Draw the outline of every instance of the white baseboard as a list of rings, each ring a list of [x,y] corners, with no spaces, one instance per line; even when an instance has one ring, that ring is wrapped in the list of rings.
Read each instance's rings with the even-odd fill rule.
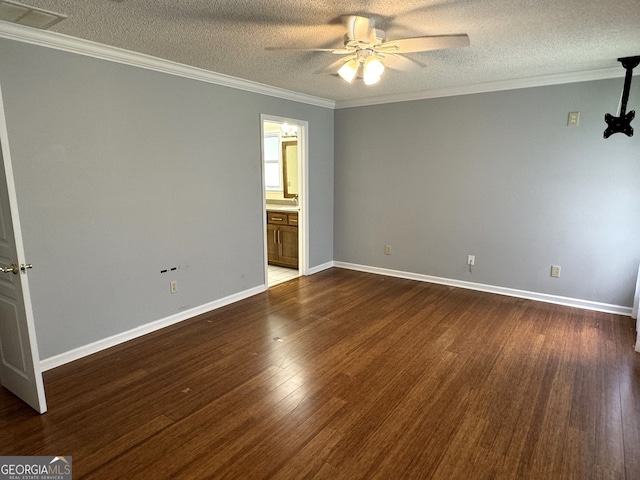
[[[260,286],[235,294],[226,297],[170,316],[162,319],[151,322],[121,333],[45,359],[40,362],[41,370],[46,371],[87,356],[169,326],[247,298],[267,290],[265,284]],[[309,269],[308,275],[311,275],[333,267],[333,262],[329,262]]]
[[[249,289],[197,307],[187,310],[181,312],[159,320],[148,323],[127,331],[57,355],[40,361],[41,371],[46,371],[81,358],[87,356],[169,326],[236,302],[266,291],[266,285],[260,285],[260,286]]]
[[[335,262],[331,261],[311,268],[308,271],[308,275],[312,275],[328,269],[333,267]]]
[[[621,315],[630,316],[632,308],[628,307],[547,294],[476,283],[421,274],[369,266],[355,264],[344,262],[334,261],[333,264],[336,267],[389,276],[438,284],[497,294],[567,306]]]
[[[332,261],[314,267],[308,270],[310,275],[335,267],[400,278],[444,285],[550,303],[621,315],[630,316],[632,308],[628,307],[572,298],[495,286],[408,272],[336,261]],[[180,322],[250,297],[266,291],[266,285],[262,285],[226,297],[135,328],[52,357],[43,360],[39,363],[43,372],[81,358]],[[640,336],[635,350],[640,352]]]

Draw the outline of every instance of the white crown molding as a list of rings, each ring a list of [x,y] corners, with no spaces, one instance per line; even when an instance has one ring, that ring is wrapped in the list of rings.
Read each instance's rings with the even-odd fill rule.
[[[590,81],[624,77],[624,69],[616,67],[579,72],[558,74],[451,87],[446,87],[402,94],[378,96],[357,99],[336,101],[304,94],[194,67],[163,59],[54,32],[40,30],[10,23],[0,20],[0,38],[8,39],[68,52],[165,73],[191,79],[325,108],[338,109],[427,99],[508,90]]]
[[[333,261],[335,267],[388,276],[444,285],[525,299],[584,309],[627,316],[631,316],[631,308],[623,306],[547,294],[476,283],[415,273],[349,263],[345,262]]]
[[[4,38],[95,58],[138,67],[200,81],[279,98],[331,109],[335,109],[335,101],[295,92],[194,67],[123,49],[69,36],[55,32],[45,31],[0,21],[0,38]]]
[[[463,95],[590,81],[624,77],[625,71],[619,67],[533,77],[451,87],[447,87],[400,94],[379,96],[337,101],[296,92],[202,69],[119,48],[69,36],[55,32],[45,31],[6,22],[0,20],[0,38],[8,39],[142,68],[214,84],[330,109],[338,109]]]
[[[618,66],[609,68],[577,72],[539,76],[517,79],[490,82],[454,87],[446,87],[402,94],[380,96],[341,101],[337,101],[335,107],[337,109],[410,101],[423,100],[427,99],[501,91],[564,84],[617,78],[625,76],[625,70]]]

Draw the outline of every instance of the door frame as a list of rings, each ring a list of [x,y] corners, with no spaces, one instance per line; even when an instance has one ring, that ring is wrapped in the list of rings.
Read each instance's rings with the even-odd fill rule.
[[[299,188],[298,199],[299,213],[298,226],[299,275],[304,276],[309,275],[309,234],[308,183],[308,134],[309,126],[308,121],[266,114],[260,114],[260,158],[262,201],[262,238],[264,262],[263,266],[264,272],[264,284],[268,289],[268,266],[266,232],[267,227],[266,214],[266,192],[264,186],[265,179],[264,166],[264,122],[295,125],[299,126],[298,133],[298,184]]]
[[[13,226],[17,257],[17,264],[26,264],[22,232],[18,209],[18,204],[9,145],[8,133],[2,91],[0,84],[0,145],[6,178],[6,186],[8,193],[11,216],[10,220]],[[26,359],[28,365],[32,359],[33,369],[33,380],[37,393],[37,404],[27,403],[40,413],[46,413],[47,407],[42,372],[36,336],[35,322],[28,279],[28,275],[19,274],[18,278],[21,283],[27,327],[26,332],[20,332],[28,336],[28,341],[31,351],[31,359]]]

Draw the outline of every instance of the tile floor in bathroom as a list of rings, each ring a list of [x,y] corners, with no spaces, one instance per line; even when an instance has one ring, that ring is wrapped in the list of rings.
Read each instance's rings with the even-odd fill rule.
[[[299,276],[299,271],[296,269],[281,267],[272,265],[268,265],[268,286],[271,287],[278,284],[282,283]]]

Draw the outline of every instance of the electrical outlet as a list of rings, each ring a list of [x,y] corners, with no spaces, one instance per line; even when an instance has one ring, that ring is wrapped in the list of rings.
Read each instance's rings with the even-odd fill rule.
[[[178,289],[177,280],[175,280],[170,282],[170,290],[171,294],[177,293],[178,291]]]
[[[474,266],[475,264],[475,256],[473,255],[468,255],[467,265],[468,264],[470,266]]]
[[[392,251],[392,247],[389,245],[385,245],[384,252],[387,255],[391,255]]]
[[[556,278],[560,277],[561,267],[556,265],[552,265],[551,268],[551,277],[556,277]]]
[[[579,122],[580,112],[571,112],[568,114],[568,118],[567,125],[570,126],[574,126],[574,127],[579,125]]]

